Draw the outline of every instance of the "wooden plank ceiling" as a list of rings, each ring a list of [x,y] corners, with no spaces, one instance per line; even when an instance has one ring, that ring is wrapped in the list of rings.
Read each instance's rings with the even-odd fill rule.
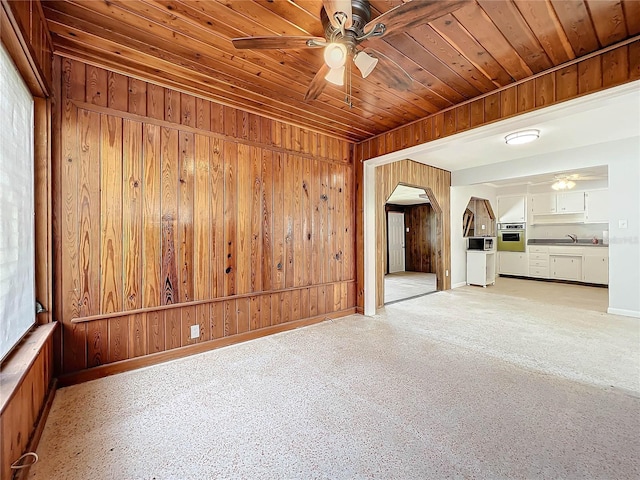
[[[304,96],[311,81],[323,62],[323,49],[275,50],[236,50],[229,39],[237,37],[275,35],[324,36],[320,18],[322,0],[227,0],[213,1],[163,0],[43,1],[56,53],[188,92],[245,110],[353,141],[359,141],[473,98],[639,34],[640,30],[640,0],[472,0],[455,12],[383,38],[366,40],[361,46],[374,48],[385,63],[384,55],[399,64],[413,79],[411,90],[402,92],[387,88],[380,64],[368,78],[362,79],[355,67],[351,76],[353,104],[351,108],[344,102],[344,89],[329,84],[317,100],[305,102]],[[372,18],[404,2],[400,0],[371,0]]]

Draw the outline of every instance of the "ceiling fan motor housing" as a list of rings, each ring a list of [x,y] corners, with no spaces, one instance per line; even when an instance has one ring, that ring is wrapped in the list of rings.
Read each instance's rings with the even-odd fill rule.
[[[371,15],[370,5],[368,0],[352,0],[352,26],[345,30],[344,36],[341,34],[340,29],[336,28],[332,25],[323,6],[321,12],[321,19],[327,41],[332,42],[345,43],[352,51],[358,43],[356,39],[363,36],[364,32],[363,30],[366,24],[370,21]]]

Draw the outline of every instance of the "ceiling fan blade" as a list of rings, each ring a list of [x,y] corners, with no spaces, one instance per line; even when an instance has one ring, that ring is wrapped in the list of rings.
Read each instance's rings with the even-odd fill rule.
[[[332,25],[337,28],[340,28],[340,24],[335,17],[335,13],[339,12],[343,12],[346,16],[346,20],[344,26],[346,28],[352,27],[352,11],[351,0],[323,0],[323,3],[325,10]]]
[[[373,71],[377,78],[387,85],[388,87],[398,91],[408,91],[412,88],[413,81],[412,77],[397,63],[387,56],[371,48],[367,48],[363,51],[371,56],[380,59]]]
[[[326,41],[324,38],[303,36],[265,36],[261,37],[251,37],[235,38],[231,40],[236,49],[288,49],[311,48],[321,47],[326,45]]]
[[[329,67],[324,62],[321,67],[314,77],[305,95],[304,101],[309,101],[317,99],[324,89],[326,85],[325,77],[329,71]]]
[[[413,0],[395,7],[372,20],[364,27],[364,31],[368,32],[374,28],[376,24],[385,24],[385,30],[382,36],[389,35],[399,30],[405,31],[417,25],[426,23],[440,17],[452,12],[460,8],[473,0]]]

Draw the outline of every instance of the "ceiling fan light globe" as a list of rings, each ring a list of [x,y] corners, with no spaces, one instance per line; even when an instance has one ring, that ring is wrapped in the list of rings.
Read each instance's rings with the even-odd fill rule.
[[[576,184],[572,181],[571,180],[559,179],[561,180],[557,180],[553,185],[552,183],[552,189],[557,190],[566,190],[574,188]]]
[[[538,139],[541,131],[534,129],[530,129],[532,130],[527,130],[516,132],[510,134],[505,137],[505,142],[510,145],[516,145],[528,143]]]
[[[378,63],[378,59],[371,56],[366,53],[361,51],[356,54],[354,58],[354,62],[357,67],[360,71],[363,78],[366,78],[373,70]]]
[[[325,47],[324,54],[324,58],[325,62],[331,69],[335,69],[344,66],[346,62],[347,58],[347,49],[345,45],[338,43],[331,43]]]
[[[325,77],[325,80],[335,85],[339,86],[343,86],[344,84],[345,66],[335,68],[331,68]]]

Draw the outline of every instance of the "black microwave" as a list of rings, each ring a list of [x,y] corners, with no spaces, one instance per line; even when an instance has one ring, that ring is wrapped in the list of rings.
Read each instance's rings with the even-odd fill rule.
[[[468,250],[494,250],[494,237],[468,237]]]

